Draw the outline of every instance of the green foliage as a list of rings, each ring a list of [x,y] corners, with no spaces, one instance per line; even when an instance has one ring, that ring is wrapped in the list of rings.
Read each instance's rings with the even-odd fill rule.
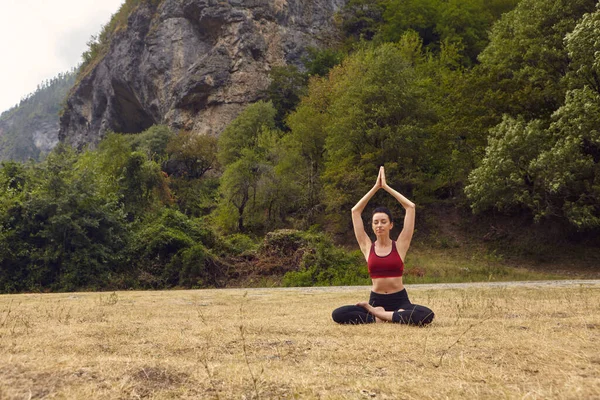
[[[209,274],[207,269],[214,268],[212,258],[206,247],[215,247],[216,239],[213,233],[205,227],[202,221],[198,219],[190,219],[180,212],[169,209],[162,209],[159,214],[143,222],[133,237],[130,252],[139,276],[140,285],[151,288],[170,287],[179,285],[189,287],[205,284],[216,285],[216,280],[210,280],[209,276],[215,277],[215,270]]]
[[[417,32],[429,52],[440,53],[443,43],[451,43],[460,47],[461,64],[467,66],[476,64],[477,56],[488,44],[488,32],[492,25],[502,14],[511,10],[517,5],[518,0],[496,0],[492,1],[476,0],[385,0],[372,1],[354,0],[347,3],[340,13],[340,28],[345,36],[355,41],[362,40],[373,40],[377,43],[396,42],[408,31]]]
[[[300,270],[286,273],[283,280],[283,286],[319,286],[342,285],[369,285],[369,278],[362,253],[358,251],[351,253],[335,246],[328,237],[323,234],[318,234],[302,232],[294,232],[291,237],[284,238],[278,237],[278,246],[282,248],[292,247],[303,247],[307,248],[302,258]],[[295,246],[288,244],[289,240],[297,242]]]
[[[29,290],[70,290],[135,286],[150,287],[216,285],[216,279],[222,275],[222,266],[208,249],[218,245],[213,233],[198,219],[191,219],[176,211],[165,208],[171,201],[166,178],[159,165],[149,157],[156,156],[157,151],[134,151],[132,146],[142,149],[145,144],[157,144],[153,139],[165,135],[147,135],[146,140],[131,142],[127,136],[111,134],[95,150],[77,154],[71,149],[61,144],[43,162],[36,164],[3,163],[0,172],[0,291],[9,292]],[[193,264],[202,258],[205,266]],[[199,245],[207,247],[205,252]]]
[[[438,18],[438,13],[443,13],[442,2],[438,0],[410,0],[404,1],[392,0],[385,2],[385,8],[384,17],[386,22],[381,29],[381,39],[386,41],[396,42],[405,31],[410,30],[418,32],[426,45],[437,43],[440,41],[440,34],[435,30]]]
[[[579,230],[586,230],[600,228],[600,94],[584,85],[584,88],[568,91],[564,105],[554,113],[549,132],[552,136],[552,148],[546,151],[541,150],[532,166],[537,173],[539,184],[551,200],[546,202],[546,214],[552,213],[565,218]]]
[[[178,206],[179,211],[191,217],[199,217],[210,214],[216,208],[218,200],[219,179],[216,177],[206,177],[195,179],[188,179],[183,177],[169,176],[169,187],[172,194],[174,203]]]
[[[288,130],[285,121],[287,116],[296,108],[299,103],[301,98],[306,95],[307,91],[308,81],[311,76],[326,76],[330,70],[341,62],[344,56],[342,51],[327,48],[319,49],[310,47],[306,49],[307,54],[302,60],[306,71],[302,72],[294,65],[279,66],[273,67],[269,73],[271,82],[266,91],[267,99],[272,103],[276,110],[275,123],[277,128],[283,130]]]
[[[566,104],[553,115],[553,121],[547,129],[538,119],[529,123],[507,117],[493,132],[482,165],[472,172],[469,185],[464,190],[472,200],[474,211],[481,211],[492,207],[502,210],[509,210],[516,207],[523,207],[531,211],[536,219],[547,217],[563,218],[580,230],[600,228],[600,166],[600,136],[598,132],[600,109],[600,95],[588,88],[567,92]]]
[[[569,84],[571,88],[581,87],[586,85],[600,95],[600,42],[598,39],[600,36],[600,12],[597,11],[583,16],[572,32],[566,35],[565,42],[570,60],[568,76]]]
[[[506,116],[500,125],[491,130],[486,155],[482,161],[481,166],[474,170],[469,177],[471,184],[466,187],[465,191],[468,197],[473,200],[472,206],[475,211],[481,211],[491,207],[504,211],[509,211],[521,205],[536,208],[543,206],[543,200],[536,189],[531,164],[540,150],[549,149],[549,137],[540,121],[527,123],[521,118],[517,120]]]
[[[222,277],[222,273],[219,269],[219,265],[215,263],[214,257],[212,257],[209,251],[201,244],[197,244],[180,252],[167,264],[166,269],[167,273],[171,273],[171,281],[176,281],[181,286],[195,288],[217,286],[219,281]]]
[[[211,136],[194,134],[189,132],[181,132],[172,138],[168,143],[166,150],[168,157],[166,171],[189,180],[202,178],[208,172],[218,167],[217,159],[218,143],[216,138]]]
[[[170,130],[164,126],[154,126],[139,134],[129,135],[109,134],[99,145],[96,151],[84,153],[83,157],[87,159],[86,168],[99,168],[106,179],[101,182],[107,186],[107,190],[114,190],[122,201],[129,219],[139,218],[146,212],[154,208],[159,208],[164,204],[171,204],[173,200],[167,176],[161,169],[161,162],[166,156],[166,147],[173,136]]]
[[[225,238],[225,246],[228,251],[228,253],[236,256],[250,254],[256,252],[258,249],[258,243],[253,239],[249,236],[241,233],[235,233],[237,234],[230,235]]]
[[[0,290],[7,292],[26,290],[37,290],[45,288],[56,290],[73,290],[77,288],[96,288],[106,285],[112,274],[118,273],[123,260],[122,248],[127,241],[128,234],[125,228],[125,216],[116,196],[104,196],[95,184],[97,177],[95,171],[80,170],[77,157],[69,148],[59,147],[43,163],[20,170],[18,174],[22,195],[15,197],[15,190],[11,192],[12,201],[7,202],[6,194],[2,202],[4,206],[0,212]],[[15,169],[10,167],[2,173],[13,178],[7,180],[9,188],[14,181]]]
[[[376,1],[368,0],[349,0],[341,11],[338,17],[340,23],[340,27],[345,36],[350,37],[356,40],[362,39],[371,40],[377,32],[381,23],[383,22],[383,14],[385,9],[384,2],[380,0]]]
[[[306,74],[309,76],[326,76],[333,67],[341,63],[344,57],[343,51],[327,48],[320,49],[309,47],[307,49],[308,55],[303,59],[303,63],[306,69]]]
[[[269,74],[271,82],[266,91],[267,97],[272,103],[276,111],[275,120],[276,126],[280,129],[285,129],[284,119],[296,106],[300,102],[300,97],[304,95],[306,87],[306,75],[302,73],[293,65],[288,65],[284,66],[277,66],[272,68]]]
[[[257,148],[259,135],[266,129],[271,129],[275,128],[275,120],[276,110],[271,102],[266,102],[260,101],[250,105],[229,124],[219,137],[218,146],[218,158],[221,165],[225,167],[239,159],[243,149],[253,149]]]
[[[127,158],[123,166],[119,182],[119,194],[122,198],[126,199],[125,203],[126,209],[131,219],[140,216],[154,205],[157,199],[163,203],[167,203],[171,201],[171,196],[166,179],[158,164],[150,160],[141,152],[131,152]]]
[[[225,130],[219,138],[219,158],[225,167],[221,180],[220,188],[222,199],[213,215],[217,224],[224,233],[245,232],[249,226],[254,231],[273,228],[286,216],[286,208],[290,205],[287,182],[281,180],[276,169],[281,133],[274,129],[275,121],[275,110],[271,102],[258,102],[247,107]]]
[[[176,135],[171,135],[166,147],[166,153],[163,159],[162,168],[169,176],[169,187],[173,193],[175,202],[181,212],[193,217],[198,217],[208,214],[216,207],[217,203],[219,180],[212,172],[218,168],[217,152],[217,138],[210,136],[194,134],[190,132],[181,132]]]
[[[311,225],[316,222],[314,218],[322,203],[322,182],[321,175],[324,169],[324,162],[327,115],[318,111],[318,106],[314,104],[318,90],[317,86],[324,82],[313,78],[310,88],[311,96],[306,98],[300,105],[295,112],[289,116],[287,123],[292,131],[282,139],[281,154],[277,167],[277,172],[288,185],[288,193],[293,196],[298,210],[304,217],[306,225]]]
[[[221,178],[221,191],[225,197],[225,210],[230,210],[234,212],[237,223],[237,230],[243,233],[245,229],[244,220],[247,213],[246,207],[252,200],[256,198],[258,182],[260,178],[259,160],[256,154],[250,149],[244,149],[239,159],[227,166]],[[225,228],[233,229],[233,227],[227,224],[227,226],[225,221],[229,220],[229,215],[227,219],[223,216],[219,222]],[[233,205],[236,209],[230,209],[227,204]]]
[[[329,78],[331,94],[327,108],[328,122],[326,129],[325,149],[327,155],[323,174],[325,199],[328,210],[347,210],[372,186],[372,175],[379,165],[385,165],[394,186],[403,188],[404,193],[410,195],[411,184],[423,182],[431,167],[428,143],[434,139],[427,130],[435,120],[434,110],[426,105],[425,86],[420,85],[416,71],[405,58],[398,46],[391,44],[360,50],[346,59],[342,65],[333,69]],[[341,230],[347,230],[348,218],[342,218],[346,223],[337,226]],[[443,157],[442,153],[434,155]]]
[[[157,161],[161,161],[165,158],[167,151],[167,147],[174,135],[168,126],[161,125],[155,125],[140,133],[128,135],[132,149],[138,151],[145,153],[149,158]]]
[[[596,0],[576,0],[572,1],[552,0],[522,0],[514,10],[505,14],[494,26],[491,33],[489,46],[480,54],[481,68],[478,73],[486,78],[489,87],[484,101],[499,114],[507,113],[513,116],[522,115],[528,119],[547,118],[563,103],[566,88],[562,79],[568,70],[569,58],[564,42],[565,36],[574,29],[577,22],[586,12],[593,12]]]
[[[555,43],[552,54],[561,54],[568,63],[567,48],[573,63],[565,65],[561,77],[572,89],[567,91],[561,106],[547,119],[534,120],[528,123],[522,118],[505,117],[503,122],[494,129],[482,164],[470,174],[470,183],[465,189],[475,211],[492,208],[503,209],[521,207],[530,211],[537,220],[544,218],[556,218],[569,223],[578,230],[592,230],[600,227],[600,210],[598,206],[600,198],[600,137],[598,133],[600,109],[600,95],[596,86],[598,69],[596,44],[592,38],[600,36],[600,29],[595,21],[600,21],[599,11],[584,16],[577,26],[573,26],[573,10],[566,12],[561,7],[561,29],[572,27],[573,33],[566,35],[567,49]],[[590,5],[584,2],[569,4],[579,12]],[[551,3],[543,3],[541,10],[550,10]]]
[[[427,49],[439,52],[443,43],[453,43],[461,46],[462,65],[471,65],[476,62],[477,56],[485,47],[488,42],[488,31],[494,22],[502,13],[510,10],[517,4],[518,0],[501,0],[492,2],[481,0],[453,0],[449,1],[437,0],[389,0],[385,2],[384,22],[381,26],[377,40],[382,41],[397,41],[407,31],[412,30],[418,32]]]

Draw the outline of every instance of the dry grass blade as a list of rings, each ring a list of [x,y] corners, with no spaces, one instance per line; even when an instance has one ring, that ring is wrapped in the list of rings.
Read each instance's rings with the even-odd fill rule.
[[[487,317],[477,322],[470,325],[464,330],[448,348],[444,349],[441,354],[438,362],[433,365],[437,368],[441,366],[443,359],[444,356],[456,345],[460,342],[460,341],[465,335],[468,332],[473,328],[484,323],[486,321],[490,319],[491,319],[492,315],[488,315]]]

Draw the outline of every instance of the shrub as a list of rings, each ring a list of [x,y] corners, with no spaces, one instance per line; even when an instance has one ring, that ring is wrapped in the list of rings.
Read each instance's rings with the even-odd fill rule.
[[[258,244],[250,236],[243,234],[238,233],[227,237],[225,240],[225,245],[227,249],[228,253],[238,256],[239,255],[244,255],[253,253],[258,250]]]
[[[204,246],[213,247],[216,242],[214,234],[203,226],[200,220],[192,220],[176,210],[164,209],[156,218],[146,222],[138,231],[133,240],[133,245],[130,253],[137,266],[142,286],[158,287],[180,285],[196,285],[196,283],[191,283],[195,276],[194,269],[189,266],[193,258],[190,253],[184,253],[193,247],[202,246],[193,251],[199,261],[199,255]],[[181,268],[187,268],[187,271],[180,271]]]
[[[367,270],[364,265],[364,259],[360,251],[349,253],[343,249],[336,247],[326,235],[321,233],[312,233],[289,230],[279,230],[266,236],[263,251],[272,254],[277,253],[290,256],[299,251],[303,252],[298,271],[288,271],[283,277],[283,286],[302,286],[357,285],[366,285],[370,282]]]

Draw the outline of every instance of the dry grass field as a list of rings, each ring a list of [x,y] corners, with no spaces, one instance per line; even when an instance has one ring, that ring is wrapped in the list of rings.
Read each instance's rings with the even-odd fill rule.
[[[368,288],[241,289],[141,292],[0,295],[0,399],[132,399],[143,398],[170,399],[286,399],[427,399],[431,398],[580,399],[600,399],[600,282],[564,287],[515,287],[507,286],[460,288],[443,286],[407,287],[413,303],[427,305],[437,313],[433,325],[423,328],[384,324],[341,326],[332,322],[330,315],[333,308],[368,298]]]

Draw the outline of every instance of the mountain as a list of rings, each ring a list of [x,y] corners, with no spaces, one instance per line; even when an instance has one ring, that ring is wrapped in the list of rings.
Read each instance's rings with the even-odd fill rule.
[[[0,114],[0,161],[6,160],[25,161],[29,159],[37,160],[52,149],[58,143],[59,123],[59,113],[66,96],[74,83],[77,73],[73,70],[46,81],[39,85],[36,91],[28,96],[16,106]]]
[[[110,43],[102,57],[98,57],[82,73],[68,99],[60,123],[59,139],[78,148],[88,144],[95,144],[109,131],[124,133],[138,133],[155,124],[165,124],[177,130],[183,130],[201,134],[216,135],[249,104],[262,98],[269,83],[268,71],[274,66],[293,64],[300,66],[307,47],[322,47],[335,41],[334,14],[345,4],[346,0],[231,0],[227,2],[211,0],[139,0],[124,23],[110,32]]]

